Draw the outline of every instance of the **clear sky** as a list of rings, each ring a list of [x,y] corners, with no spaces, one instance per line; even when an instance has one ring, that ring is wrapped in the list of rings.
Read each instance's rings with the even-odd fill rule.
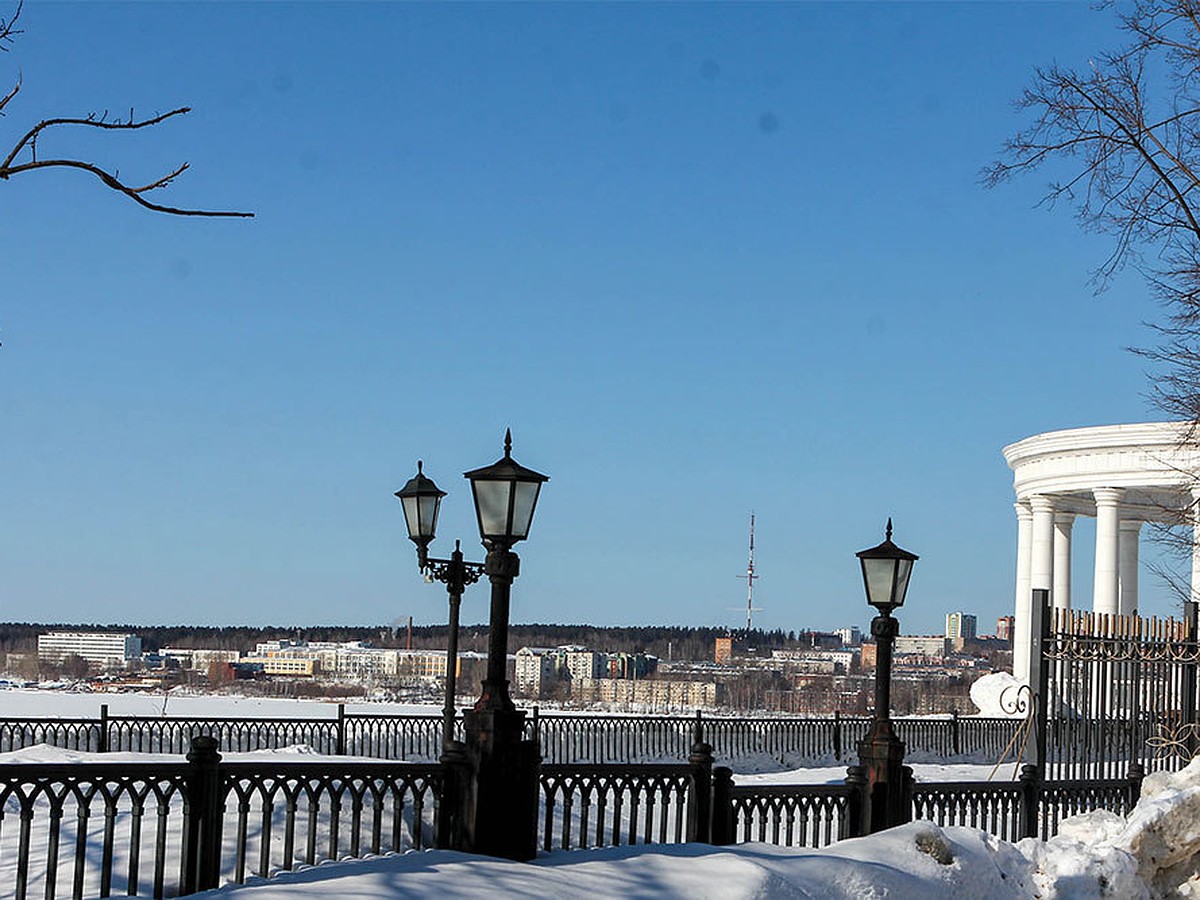
[[[878,542],[890,514],[899,544],[921,555],[902,620],[906,633],[940,631],[947,610],[976,612],[983,632],[1012,607],[1016,523],[1002,445],[1053,428],[1153,420],[1142,363],[1123,348],[1152,340],[1142,323],[1159,312],[1133,274],[1097,297],[1088,279],[1111,245],[1079,230],[1068,209],[1035,209],[1045,178],[984,191],[978,173],[1022,120],[1011,105],[1037,64],[1077,65],[1120,42],[1112,14],[1083,3],[452,5],[448,4],[27,3],[16,43],[0,57],[0,82],[24,81],[0,126],[4,148],[41,116],[195,108],[190,116],[138,134],[61,133],[43,140],[42,155],[80,155],[147,182],[187,159],[193,167],[161,200],[255,211],[255,220],[174,219],[145,212],[76,172],[36,172],[0,185],[0,612],[2,620],[290,625],[445,621],[445,590],[420,580],[395,492],[424,460],[426,472],[448,491],[436,553],[447,554],[456,536],[481,559],[464,471],[495,461],[510,425],[519,462],[549,474],[513,594],[514,621],[736,625],[744,621],[747,520],[757,513],[757,626],[831,628],[869,621],[854,552]],[[1090,521],[1077,524],[1076,591],[1090,595]],[[1167,613],[1172,598],[1143,570],[1142,609]],[[486,586],[467,593],[464,622],[486,621]]]

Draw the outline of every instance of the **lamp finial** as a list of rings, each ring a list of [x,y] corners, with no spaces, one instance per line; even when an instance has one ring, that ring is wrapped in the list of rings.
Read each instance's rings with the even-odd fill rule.
[[[504,444],[505,458],[511,458],[512,440],[510,428],[506,428],[505,440]]]
[[[891,540],[893,531],[893,526],[891,517],[889,517],[887,521],[885,538],[889,541]]]
[[[418,469],[418,475],[422,474],[423,462],[423,461],[419,459],[417,463]]]

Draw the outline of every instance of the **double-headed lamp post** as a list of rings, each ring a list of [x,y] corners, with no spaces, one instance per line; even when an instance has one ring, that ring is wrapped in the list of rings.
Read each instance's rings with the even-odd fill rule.
[[[487,669],[479,699],[465,716],[466,750],[474,771],[474,787],[463,817],[464,849],[516,859],[528,859],[536,855],[537,769],[539,758],[536,741],[523,741],[524,713],[516,709],[509,695],[506,669],[511,585],[519,573],[519,559],[511,547],[528,536],[541,486],[549,478],[516,462],[511,455],[511,431],[506,431],[503,457],[494,464],[464,473],[471,485],[482,544],[488,550],[484,564],[464,562],[458,545],[448,561],[429,558],[427,548],[432,541],[441,500],[445,496],[421,470],[397,494],[403,505],[410,538],[417,545],[420,570],[447,585],[451,616],[447,666],[447,690],[443,736],[445,749],[452,749],[454,702],[453,672],[456,665],[458,614],[463,588],[486,574],[492,584]]]
[[[858,743],[859,762],[867,771],[870,799],[869,831],[873,833],[909,820],[911,813],[906,802],[904,757],[905,747],[895,734],[890,716],[891,670],[894,644],[900,625],[891,612],[903,605],[916,555],[902,549],[892,542],[892,521],[888,518],[884,543],[858,553],[868,602],[880,612],[872,621],[871,632],[876,642],[875,703],[873,720],[868,735]]]

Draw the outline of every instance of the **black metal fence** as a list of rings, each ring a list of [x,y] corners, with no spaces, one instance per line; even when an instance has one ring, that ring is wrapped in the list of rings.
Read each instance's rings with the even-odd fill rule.
[[[540,777],[543,798],[541,847],[545,850],[597,847],[644,843],[678,843],[697,839],[694,825],[697,790],[705,787],[691,766],[683,764],[604,765],[599,764],[542,765]]]
[[[271,758],[230,764],[219,759],[213,738],[198,737],[186,762],[15,764],[0,765],[0,897],[105,897],[115,894],[178,895],[320,861],[447,844],[439,821],[458,801],[448,765],[344,760],[315,762]],[[540,770],[541,810],[537,824],[539,844],[546,850],[625,844],[760,841],[791,847],[820,847],[866,833],[869,802],[866,773],[854,766],[841,784],[736,784],[728,767],[715,767],[707,744],[695,743],[686,764],[545,764]],[[1124,779],[1042,781],[1035,766],[1024,766],[1019,782],[910,783],[907,801],[915,818],[982,829],[1005,839],[1053,835],[1064,817],[1098,808],[1126,814],[1139,797],[1142,771],[1135,765]]]
[[[74,750],[184,754],[193,736],[212,735],[223,752],[245,752],[305,744],[324,754],[429,762],[437,761],[441,748],[441,715],[348,714],[340,704],[333,716],[317,718],[252,718],[113,716],[102,703],[98,719],[30,719],[0,718],[0,753],[42,743]],[[528,727],[541,746],[544,760],[552,764],[631,764],[687,760],[698,723],[718,759],[729,761],[759,757],[794,766],[838,763],[855,757],[856,744],[870,726],[869,716],[790,717],[648,716],[548,713],[534,709]],[[911,761],[996,760],[1011,743],[1021,723],[1020,719],[954,716],[935,718],[901,718],[893,720]]]
[[[1200,747],[1197,701],[1200,670],[1200,606],[1187,601],[1182,619],[1099,614],[1049,607],[1048,591],[1034,591],[1034,602],[1042,608],[1040,681],[1045,702],[1038,700],[1039,762],[1060,778],[1115,779],[1134,762],[1148,771],[1178,768],[1191,759]]]
[[[300,863],[431,846],[441,787],[440,765],[351,762],[297,762],[268,759],[252,763],[221,763],[213,745],[200,738],[188,762],[12,764],[0,766],[0,895],[23,900],[28,896],[80,898],[145,893],[158,897],[186,894],[227,881],[243,882],[249,874],[264,876]]]

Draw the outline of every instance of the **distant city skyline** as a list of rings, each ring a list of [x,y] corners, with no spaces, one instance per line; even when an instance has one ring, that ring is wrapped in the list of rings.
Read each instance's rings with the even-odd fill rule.
[[[148,180],[186,160],[192,168],[161,197],[186,205],[254,210],[253,221],[157,218],[73,172],[33,173],[0,185],[5,263],[0,309],[0,616],[5,621],[309,625],[445,621],[445,589],[421,581],[394,492],[423,464],[447,496],[435,556],[462,540],[468,559],[482,557],[463,471],[495,461],[511,425],[516,460],[548,475],[513,592],[513,621],[737,626],[746,620],[746,523],[755,512],[754,625],[767,629],[866,627],[870,618],[854,553],[879,542],[891,515],[897,543],[921,556],[901,619],[904,634],[939,634],[951,609],[991,622],[1012,612],[1016,522],[1003,445],[1052,428],[1155,420],[1142,362],[1124,348],[1148,343],[1157,308],[1133,273],[1096,297],[1088,275],[1110,251],[1105,239],[1081,233],[1067,209],[1037,209],[1045,178],[984,191],[977,176],[1022,120],[1011,106],[1038,64],[1078,65],[1121,43],[1112,11],[1065,3],[720,5],[27,4],[11,52],[0,55],[0,88],[23,81],[0,126],[8,145],[42,116],[193,107],[194,112],[148,133],[61,135],[38,151],[70,150]],[[1156,553],[1144,552],[1141,611],[1171,613],[1175,598],[1148,573]],[[487,586],[473,586],[464,598],[463,621],[487,620]],[[1079,554],[1074,595],[1090,596],[1090,559]]]

